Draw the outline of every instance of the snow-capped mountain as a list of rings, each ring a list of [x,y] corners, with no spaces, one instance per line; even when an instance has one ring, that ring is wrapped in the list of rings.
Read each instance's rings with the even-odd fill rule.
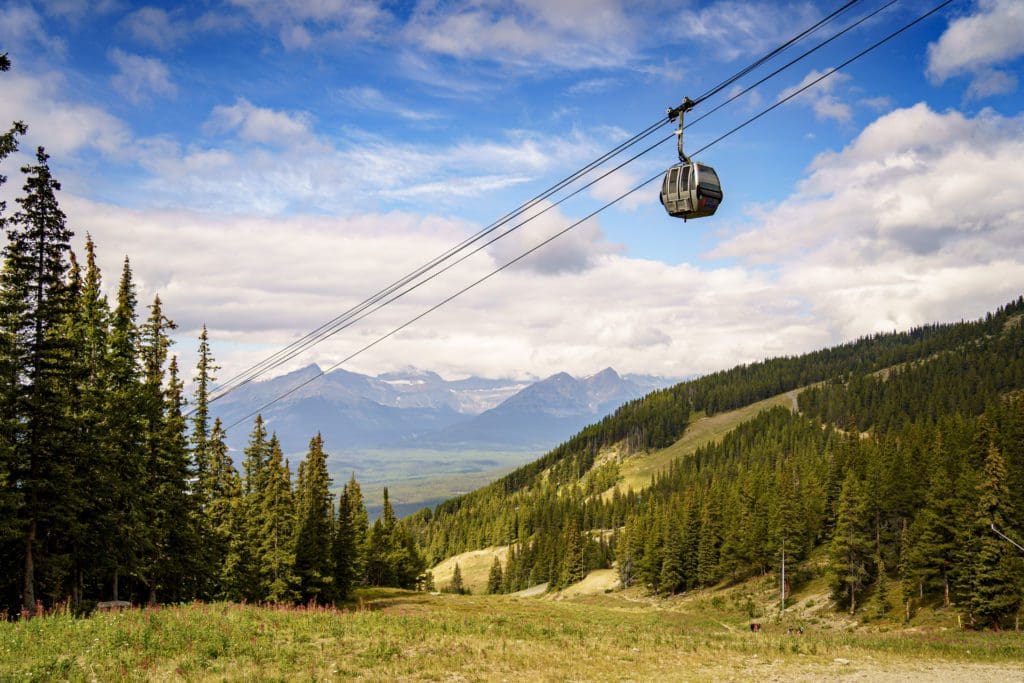
[[[329,448],[428,448],[527,449],[550,447],[614,409],[622,403],[673,381],[636,375],[623,378],[610,368],[580,380],[562,372],[537,382],[473,377],[450,381],[433,372],[417,370],[369,376],[338,369],[321,376],[321,369],[314,364],[271,380],[249,383],[212,404],[212,412],[228,425],[243,420],[229,432],[228,443],[235,449],[244,448],[252,422],[251,414],[260,409],[270,431],[276,432],[286,452],[304,451],[311,437],[320,431]],[[287,392],[292,392],[267,407],[261,408]]]

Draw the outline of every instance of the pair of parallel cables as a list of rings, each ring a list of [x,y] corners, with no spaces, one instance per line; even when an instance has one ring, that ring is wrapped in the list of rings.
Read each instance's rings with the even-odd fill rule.
[[[674,132],[659,140],[562,197],[494,236],[499,229],[521,218],[530,210],[671,122],[668,118],[661,118],[646,128],[425,264],[256,364],[226,380],[211,391],[208,400],[213,403],[286,363],[310,348],[348,328],[448,271],[462,262],[675,137]],[[405,329],[465,293],[519,262],[558,238],[648,185],[663,175],[659,172],[491,271],[333,364],[278,395],[258,408],[228,425],[227,430],[247,421],[266,409]],[[945,0],[927,11],[744,121],[694,152],[694,156],[708,149],[841,70],[951,4],[954,0]],[[890,0],[781,66],[751,85],[737,92],[707,112],[686,124],[687,128],[719,110],[895,4],[899,0]],[[693,102],[698,104],[712,97],[837,17],[860,0],[850,0],[830,14],[700,95]]]

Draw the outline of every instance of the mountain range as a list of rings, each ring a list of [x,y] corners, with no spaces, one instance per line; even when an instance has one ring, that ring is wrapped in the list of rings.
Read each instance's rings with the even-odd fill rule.
[[[431,371],[413,370],[370,376],[343,370],[329,372],[264,408],[270,402],[322,372],[318,366],[311,365],[285,375],[245,385],[211,404],[211,411],[227,425],[243,419],[243,423],[229,431],[228,444],[234,449],[243,449],[248,438],[249,415],[260,410],[269,429],[277,434],[286,453],[304,451],[310,438],[319,431],[330,449],[416,449],[531,450],[549,448],[628,401],[679,380],[643,375],[620,375],[610,367],[588,377],[576,378],[563,372],[538,381],[472,377],[450,381]]]

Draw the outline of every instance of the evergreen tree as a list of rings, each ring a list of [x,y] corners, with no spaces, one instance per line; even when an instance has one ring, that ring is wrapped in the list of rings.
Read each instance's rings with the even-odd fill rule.
[[[369,532],[366,549],[366,575],[369,585],[414,588],[427,564],[416,546],[415,540],[411,533],[398,523],[391,505],[387,488],[384,488],[382,515],[375,521]]]
[[[203,505],[207,504],[210,495],[209,490],[212,485],[210,471],[213,465],[209,447],[210,427],[209,395],[211,386],[216,379],[214,373],[220,368],[214,362],[209,343],[207,329],[204,323],[199,339],[200,343],[198,350],[199,357],[194,378],[194,407],[192,413],[192,453],[199,483],[198,492]]]
[[[396,565],[398,546],[395,536],[397,527],[397,521],[389,499],[388,488],[383,489],[383,503],[381,515],[374,523],[370,529],[367,542],[366,564],[367,580],[370,586],[392,586],[397,585]]]
[[[835,531],[830,550],[830,558],[835,575],[833,583],[834,590],[848,607],[850,614],[854,614],[857,606],[857,599],[869,579],[869,568],[872,562],[874,548],[870,532],[870,522],[867,516],[867,503],[863,484],[851,468],[844,480],[840,496],[838,514]]]
[[[634,539],[638,532],[633,524],[627,524],[618,541],[615,554],[620,584],[624,588],[629,588],[633,583],[635,576],[636,557],[634,551],[636,545]],[[512,558],[510,555],[509,566],[514,566]]]
[[[924,505],[915,518],[909,530],[904,562],[906,573],[918,584],[918,592],[922,593],[934,583],[941,585],[944,607],[950,607],[950,580],[957,548],[957,538],[954,482],[944,462],[946,457],[941,434],[937,434],[932,450],[929,467],[931,471]]]
[[[990,442],[984,466],[983,477],[978,489],[979,494],[975,522],[978,537],[977,548],[971,574],[972,591],[970,605],[972,616],[983,626],[999,628],[1006,619],[1017,612],[1021,605],[1021,586],[1024,585],[1021,559],[1013,554],[1013,548],[991,531],[991,526],[1001,529],[1006,528],[1006,519],[1014,514],[1009,505],[1009,492],[1006,485],[1007,473],[1005,459],[995,443]]]
[[[462,595],[468,593],[464,585],[463,579],[460,567],[458,563],[455,563],[452,579],[445,592]]]
[[[558,577],[555,588],[564,588],[583,580],[585,574],[584,553],[584,540],[581,534],[576,519],[570,519],[564,533],[561,545],[563,552],[558,573]]]
[[[271,457],[270,445],[266,428],[261,415],[257,415],[255,419],[249,442],[244,452],[245,457],[244,464],[244,492],[247,497],[252,495],[263,488],[263,480],[264,472]]]
[[[327,602],[333,600],[332,539],[334,527],[333,503],[330,488],[331,482],[327,469],[322,437],[319,433],[310,442],[307,457],[300,467],[297,491],[297,506],[298,526],[296,548],[295,571],[299,580],[299,590],[302,601]]]
[[[696,586],[711,586],[719,580],[719,561],[720,533],[718,521],[718,515],[710,504],[706,503],[702,506],[699,533],[699,537],[697,553]]]
[[[91,236],[87,235],[85,245],[86,269],[73,315],[73,331],[70,336],[76,348],[77,359],[70,365],[77,373],[71,394],[75,423],[75,438],[72,446],[75,462],[74,480],[88,486],[95,494],[84,497],[77,516],[78,525],[68,529],[69,547],[72,553],[72,599],[77,606],[83,598],[86,580],[95,578],[96,572],[106,564],[104,529],[98,522],[104,510],[105,492],[115,485],[116,473],[111,469],[106,446],[109,442],[109,427],[104,410],[107,400],[109,373],[107,351],[111,311],[106,297],[102,291],[102,276],[96,261],[96,248]]]
[[[6,462],[0,474],[17,484],[18,530],[21,537],[21,604],[29,610],[34,607],[40,577],[60,575],[59,565],[66,562],[66,548],[47,547],[52,532],[70,523],[75,510],[70,495],[74,470],[69,441],[75,431],[69,413],[68,378],[71,350],[68,340],[58,332],[65,328],[72,304],[66,280],[71,232],[55,197],[61,185],[51,175],[43,147],[37,149],[36,164],[21,169],[27,176],[23,196],[17,199],[20,209],[5,224],[8,239],[3,251],[4,263],[0,278],[0,335],[6,363],[2,373]],[[63,591],[62,585],[45,587]],[[11,149],[5,140],[3,153]]]
[[[673,595],[686,587],[686,577],[684,571],[683,544],[684,538],[677,518],[671,506],[666,507],[665,512],[664,529],[665,533],[663,558],[659,580],[659,584],[662,591]]]
[[[488,594],[496,594],[501,593],[504,579],[501,563],[496,554],[489,572],[487,590]]]
[[[23,567],[15,566],[22,553],[23,533],[21,528],[23,499],[21,487],[16,484],[19,465],[19,452],[15,446],[19,424],[16,395],[20,385],[16,336],[9,320],[0,320],[0,577],[7,577],[7,581],[0,580],[0,599],[12,605],[20,600],[20,586],[15,577],[21,574]],[[8,131],[0,135],[0,162],[18,150],[18,136],[26,134],[26,126],[19,121],[14,123]],[[7,231],[6,202],[0,199],[0,229]],[[5,53],[0,56],[0,71],[9,71],[10,61]],[[0,295],[0,316],[8,316],[6,295]],[[6,183],[7,177],[0,173],[0,189]],[[0,287],[5,287],[4,280],[0,279]]]
[[[110,562],[111,597],[116,600],[121,598],[120,588],[122,577],[134,577],[148,550],[145,514],[146,510],[145,487],[138,485],[146,480],[145,462],[142,458],[144,425],[139,357],[139,332],[136,322],[137,299],[130,262],[126,256],[118,288],[116,304],[112,317],[107,352],[108,389],[104,409],[108,426],[106,451],[109,457],[106,467],[110,477],[107,482],[109,496],[104,509],[104,547]]]
[[[291,602],[298,598],[298,577],[294,574],[295,554],[295,512],[289,467],[283,456],[277,436],[273,435],[269,443],[270,457],[259,480],[260,487],[255,494],[256,527],[258,531],[257,559],[262,597],[272,602]]]
[[[334,580],[336,599],[343,599],[348,596],[353,586],[363,584],[366,575],[365,564],[368,524],[368,517],[366,512],[360,487],[353,473],[349,481],[344,487],[339,501],[337,521],[333,542]]]
[[[159,402],[150,416],[147,432],[150,506],[148,512],[148,526],[152,540],[147,565],[147,573],[150,589],[150,601],[155,603],[158,599],[182,601],[195,597],[200,589],[208,583],[209,568],[200,561],[200,511],[194,497],[189,494],[189,481],[193,475],[189,460],[186,419],[183,414],[183,386],[178,372],[177,357],[172,357],[167,368],[166,387],[156,384],[162,362],[149,358],[155,364],[146,372],[150,379],[145,383]],[[153,313],[145,329],[144,339],[152,333],[154,345],[161,346],[166,342],[159,340],[160,333],[151,327],[160,324],[161,313],[158,296],[153,307]],[[144,345],[144,357],[148,357],[148,346]]]
[[[242,481],[229,455],[221,420],[216,418],[208,440],[212,463],[215,463],[212,489],[207,514],[212,535],[214,582],[212,589],[213,595],[225,599],[237,601],[260,598],[257,588],[258,580],[247,522],[247,506],[243,496]]]

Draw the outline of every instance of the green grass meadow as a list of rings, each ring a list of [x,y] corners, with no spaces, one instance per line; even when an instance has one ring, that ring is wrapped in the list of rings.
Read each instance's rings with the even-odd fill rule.
[[[739,597],[654,599],[629,591],[570,600],[477,596],[433,595],[394,590],[363,591],[347,609],[292,608],[226,604],[200,604],[131,610],[77,618],[65,613],[0,624],[0,681],[213,680],[375,680],[749,680],[763,677],[796,680],[847,678],[919,680],[1024,680],[1024,637],[1017,633],[979,633],[956,629],[948,616],[926,629],[872,629],[833,619],[802,621],[804,635],[787,634],[797,621],[765,619],[762,633],[751,633]]]

